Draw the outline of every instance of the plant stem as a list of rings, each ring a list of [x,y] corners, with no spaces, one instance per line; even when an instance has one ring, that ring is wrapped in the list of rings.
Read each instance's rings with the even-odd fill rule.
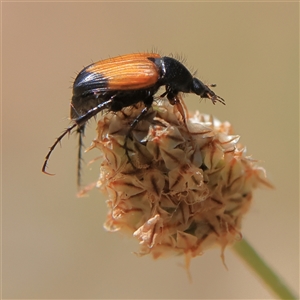
[[[295,296],[279,276],[278,277],[275,273],[266,263],[252,247],[244,238],[240,241],[235,243],[232,248],[247,264],[265,283],[271,290],[275,295],[281,299],[299,299],[299,297]]]

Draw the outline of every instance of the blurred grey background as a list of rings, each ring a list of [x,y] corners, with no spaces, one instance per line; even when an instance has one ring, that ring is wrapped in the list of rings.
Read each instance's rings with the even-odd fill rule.
[[[299,95],[299,3],[223,3],[205,2],[165,3],[96,2],[84,3],[66,2],[15,3],[4,2],[2,8],[2,202],[3,298],[107,298],[130,299],[144,298],[167,299],[273,299],[272,295],[230,249],[225,251],[228,271],[222,265],[219,249],[209,251],[192,261],[191,268],[193,283],[189,283],[183,266],[184,257],[171,258],[155,261],[150,257],[137,258],[132,252],[138,249],[137,241],[106,232],[102,226],[106,216],[105,198],[95,189],[87,198],[76,198],[76,162],[77,140],[74,134],[64,140],[51,157],[48,170],[57,174],[51,177],[41,173],[42,164],[49,147],[68,124],[69,104],[73,79],[84,66],[107,57],[156,49],[164,55],[177,54],[186,58],[187,66],[197,71],[197,76],[206,83],[218,83],[214,91],[226,100],[227,105],[214,105],[193,95],[186,95],[185,100],[189,110],[212,114],[223,121],[230,121],[243,144],[247,146],[247,154],[259,159],[276,190],[257,190],[251,211],[246,215],[242,232],[262,256],[285,280],[296,292],[299,282]],[[84,170],[84,183],[89,184],[97,179],[99,162]],[[84,144],[89,145],[95,135],[96,121],[90,120]],[[86,162],[99,155],[96,150],[85,155]]]

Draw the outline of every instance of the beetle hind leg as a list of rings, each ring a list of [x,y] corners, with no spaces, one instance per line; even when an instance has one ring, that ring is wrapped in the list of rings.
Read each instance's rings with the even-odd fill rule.
[[[77,187],[80,188],[81,186],[81,176],[82,170],[83,154],[83,150],[84,146],[83,141],[85,126],[85,124],[84,124],[77,128],[78,138],[78,152],[77,169]]]

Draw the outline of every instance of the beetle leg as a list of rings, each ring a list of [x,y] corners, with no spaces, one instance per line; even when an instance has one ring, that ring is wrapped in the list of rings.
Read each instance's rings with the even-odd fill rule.
[[[101,111],[105,109],[109,108],[113,100],[112,96],[110,99],[104,102],[99,104],[95,107],[89,110],[88,112],[81,116],[73,120],[74,123],[71,125],[59,136],[51,147],[47,155],[46,155],[44,163],[42,167],[42,172],[49,175],[55,175],[50,173],[46,172],[47,164],[51,155],[51,154],[57,145],[63,138],[66,134],[71,132],[77,125],[78,127],[78,131],[82,128],[89,119],[94,116]],[[83,132],[81,132],[79,137],[80,139],[79,144],[80,148],[78,154],[79,157],[81,157],[82,141],[82,136]],[[80,167],[79,168],[78,172],[80,173]],[[79,162],[78,166],[81,166]]]
[[[44,164],[43,164],[42,168],[42,172],[49,175],[55,175],[53,174],[46,172],[47,164],[52,152],[60,141],[61,141],[66,134],[71,132],[73,128],[75,128],[77,125],[78,124],[74,123],[65,130],[56,140],[52,146],[51,146],[49,151],[45,158]]]
[[[140,113],[133,121],[130,125],[130,127],[128,132],[126,135],[124,143],[125,153],[128,159],[128,160],[133,167],[134,168],[136,168],[133,163],[131,158],[129,154],[129,150],[127,146],[127,141],[131,133],[137,125],[143,118],[147,113],[153,102],[153,96],[150,96],[150,97],[144,100],[145,107],[144,107]]]
[[[83,141],[85,126],[85,124],[77,128],[77,133],[79,134],[78,143],[78,153],[77,170],[77,187],[80,188],[81,186],[81,174],[82,168],[83,154],[82,156],[84,146]]]

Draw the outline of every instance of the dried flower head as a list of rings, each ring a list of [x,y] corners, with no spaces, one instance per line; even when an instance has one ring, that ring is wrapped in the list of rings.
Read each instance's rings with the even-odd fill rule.
[[[130,107],[116,113],[110,112],[102,116],[97,128],[98,134],[91,147],[99,149],[103,155],[103,161],[100,168],[100,176],[96,186],[108,197],[107,204],[109,210],[104,227],[109,231],[130,232],[140,243],[139,255],[150,254],[156,258],[172,253],[185,255],[190,258],[200,255],[207,249],[216,245],[221,246],[222,252],[226,246],[241,237],[240,229],[243,216],[248,210],[251,203],[253,189],[259,186],[271,186],[266,178],[264,169],[258,166],[254,160],[246,156],[243,146],[238,143],[240,137],[234,134],[231,125],[227,122],[222,123],[211,116],[195,113],[192,117],[182,118],[184,110],[181,104],[173,106],[166,101],[162,101],[153,105],[153,107],[131,132],[130,125],[140,112],[139,107]],[[127,134],[130,135],[124,147]]]

